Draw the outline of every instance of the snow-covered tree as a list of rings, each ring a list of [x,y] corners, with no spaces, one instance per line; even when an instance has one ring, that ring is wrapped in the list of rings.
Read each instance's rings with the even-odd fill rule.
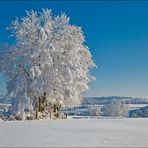
[[[88,115],[93,116],[99,116],[101,113],[101,107],[100,107],[97,105],[89,105],[88,108]]]
[[[30,111],[38,99],[45,91],[49,102],[59,103],[66,106],[80,104],[84,94],[88,89],[88,85],[90,81],[95,78],[90,75],[89,70],[95,66],[94,62],[92,61],[92,57],[88,47],[84,45],[85,40],[81,28],[70,24],[69,19],[65,14],[63,14],[53,17],[51,11],[52,10],[44,9],[40,14],[34,11],[27,11],[27,15],[20,19],[16,19],[12,24],[10,28],[8,28],[12,30],[12,34],[16,40],[16,44],[13,46],[3,46],[3,48],[7,49],[1,61],[1,69],[4,74],[6,78],[7,86],[8,93],[14,98],[20,99],[19,100],[18,110],[23,107],[28,108]]]
[[[123,102],[117,100],[113,100],[113,101],[106,105],[101,108],[102,115],[105,116],[120,117],[127,117],[128,116],[129,106],[128,104],[124,104]]]

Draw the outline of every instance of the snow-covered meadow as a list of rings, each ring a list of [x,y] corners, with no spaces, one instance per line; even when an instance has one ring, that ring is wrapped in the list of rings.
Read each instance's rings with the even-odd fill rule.
[[[64,120],[53,120],[19,121],[4,121],[0,122],[0,128],[1,126],[0,135],[0,147],[18,147],[22,146],[27,147],[46,147],[44,146],[53,147],[79,147],[86,146],[93,147],[97,146],[106,147],[148,147],[148,119],[143,118],[141,119],[98,119],[83,120],[85,119],[75,120],[70,119]]]

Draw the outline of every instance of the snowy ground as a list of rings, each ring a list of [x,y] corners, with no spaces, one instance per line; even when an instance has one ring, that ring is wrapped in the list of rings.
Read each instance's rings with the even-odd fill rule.
[[[144,147],[148,147],[148,119],[101,119],[97,120],[93,119],[89,120],[74,120],[69,119],[65,120],[56,120],[24,121],[4,121],[0,122],[0,147],[18,147],[22,146],[27,147],[25,146],[36,147],[34,146],[40,147],[49,146],[54,147],[58,146],[59,147],[78,147],[83,146],[92,147],[96,146],[107,147]]]

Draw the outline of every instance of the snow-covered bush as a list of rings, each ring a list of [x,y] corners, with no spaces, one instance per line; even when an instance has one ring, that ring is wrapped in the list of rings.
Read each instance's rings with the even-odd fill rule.
[[[12,36],[16,39],[16,43],[12,46],[6,45],[0,46],[5,52],[1,58],[0,63],[1,64],[0,69],[4,75],[6,79],[7,87],[8,94],[12,96],[12,98],[19,98],[16,107],[18,112],[23,109],[27,108],[31,111],[33,105],[34,109],[37,102],[38,104],[38,98],[46,92],[48,101],[54,103],[60,102],[63,106],[68,106],[73,105],[80,104],[84,94],[88,89],[88,85],[90,81],[94,79],[89,72],[90,68],[96,67],[92,60],[92,56],[88,48],[84,43],[84,37],[81,28],[70,24],[69,19],[65,14],[63,14],[56,16],[52,16],[51,10],[45,9],[40,13],[34,11],[27,11],[27,15],[20,19],[16,19],[9,28],[12,30]]]
[[[111,103],[106,105],[101,108],[101,114],[104,116],[121,117],[127,117],[128,115],[129,108],[128,104],[125,104],[120,101],[115,100],[117,101],[112,101]]]
[[[88,108],[88,115],[93,116],[99,116],[101,113],[101,107],[94,105],[90,105]]]

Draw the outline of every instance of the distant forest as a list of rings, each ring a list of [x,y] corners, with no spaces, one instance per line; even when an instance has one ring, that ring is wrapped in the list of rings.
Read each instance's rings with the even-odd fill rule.
[[[113,96],[110,96],[106,97],[85,97],[82,102],[82,105],[92,105],[97,104],[95,105],[109,104],[113,101],[119,101],[125,104],[148,104],[148,98],[141,98],[125,97]]]

